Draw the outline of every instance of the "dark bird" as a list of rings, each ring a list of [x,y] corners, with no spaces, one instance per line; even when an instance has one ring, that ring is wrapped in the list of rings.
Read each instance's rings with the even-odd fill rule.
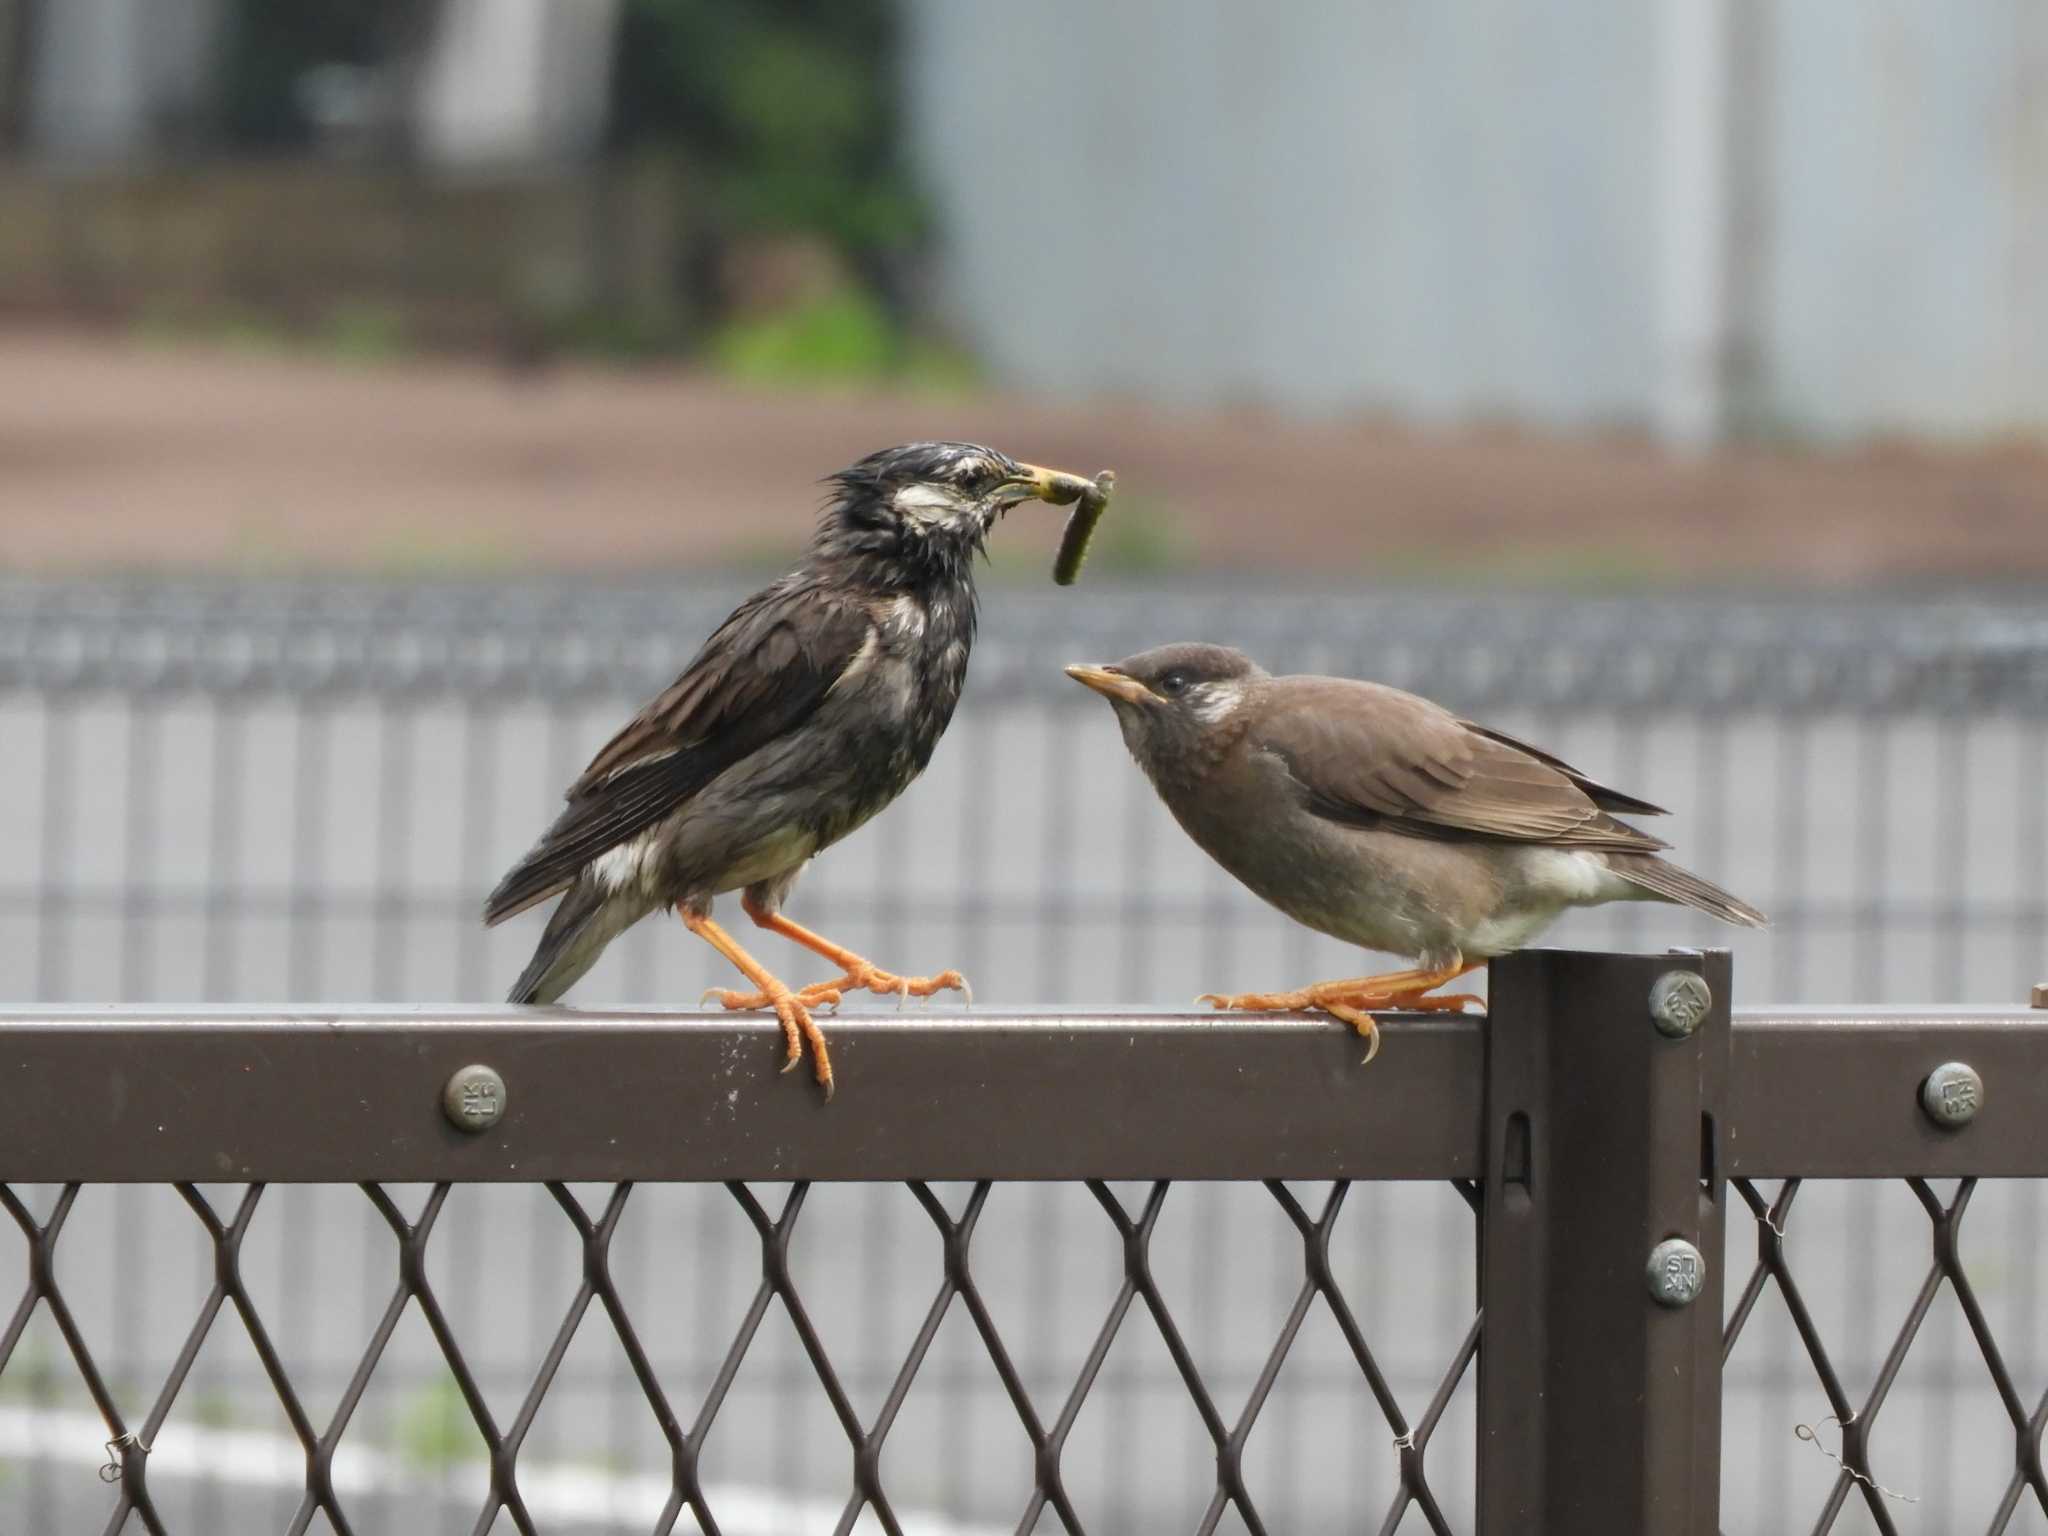
[[[1378,1049],[1371,1009],[1460,1009],[1471,995],[1429,995],[1433,989],[1529,942],[1567,908],[1627,899],[1677,903],[1745,927],[1765,926],[1762,912],[1658,856],[1668,845],[1610,814],[1663,815],[1660,807],[1602,785],[1537,747],[1458,717],[1424,698],[1376,683],[1309,675],[1273,677],[1237,650],[1187,642],[1149,650],[1114,665],[1074,665],[1066,673],[1110,700],[1129,750],[1181,826],[1207,853],[1260,897],[1310,928],[1366,947],[1415,959],[1413,969],[1311,985],[1291,992],[1202,997],[1219,1008],[1326,1011],[1352,1025]]]
[[[999,517],[1027,498],[1070,504],[1092,484],[967,442],[922,442],[882,450],[829,478],[831,492],[802,565],[743,602],[709,638],[679,678],[611,739],[567,792],[567,808],[488,898],[484,919],[491,925],[560,895],[531,961],[510,993],[512,1003],[553,1003],[590,968],[609,941],[650,912],[669,908],[732,963],[757,991],[715,993],[727,1008],[773,1008],[786,1033],[787,1071],[809,1045],[818,1082],[831,1093],[830,1055],[810,1010],[857,989],[915,997],[966,984],[956,970],[927,977],[896,976],[783,916],[780,909],[808,860],[882,811],[924,769],[957,704],[976,628],[975,561]],[[737,889],[752,922],[813,950],[844,974],[793,992],[711,919],[714,896]]]

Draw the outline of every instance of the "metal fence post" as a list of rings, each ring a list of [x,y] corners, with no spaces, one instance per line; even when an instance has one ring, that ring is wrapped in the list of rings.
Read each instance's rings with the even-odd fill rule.
[[[1728,1079],[1730,963],[1726,951],[1647,956],[1533,950],[1493,962],[1486,1090],[1487,1167],[1480,1258],[1483,1317],[1479,1383],[1478,1528],[1482,1536],[1590,1536],[1595,1533],[1713,1536],[1718,1527],[1723,1249],[1723,1107]]]

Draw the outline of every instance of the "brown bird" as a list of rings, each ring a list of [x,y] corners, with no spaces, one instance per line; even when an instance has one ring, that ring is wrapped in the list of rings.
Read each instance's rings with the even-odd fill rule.
[[[1457,717],[1429,700],[1381,684],[1321,676],[1272,676],[1237,650],[1185,642],[1150,650],[1113,665],[1070,665],[1066,673],[1111,701],[1128,748],[1183,829],[1221,865],[1263,899],[1311,928],[1369,948],[1415,958],[1415,968],[1277,992],[1201,997],[1221,1009],[1322,1010],[1352,1025],[1377,1051],[1375,1009],[1456,1010],[1477,997],[1432,994],[1434,989],[1528,943],[1567,908],[1629,899],[1677,903],[1745,927],[1766,926],[1762,912],[1658,856],[1668,845],[1609,813],[1664,814],[1656,805],[1602,785],[1537,747]]]

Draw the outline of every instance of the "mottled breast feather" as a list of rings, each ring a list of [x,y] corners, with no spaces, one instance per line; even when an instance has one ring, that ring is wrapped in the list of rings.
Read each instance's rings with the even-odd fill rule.
[[[864,822],[894,799],[922,772],[949,724],[962,688],[975,628],[975,597],[971,584],[934,581],[870,600],[873,642],[843,676],[838,688],[857,715],[858,729],[850,729],[840,748],[855,771],[843,799],[818,807],[816,829],[822,847]]]

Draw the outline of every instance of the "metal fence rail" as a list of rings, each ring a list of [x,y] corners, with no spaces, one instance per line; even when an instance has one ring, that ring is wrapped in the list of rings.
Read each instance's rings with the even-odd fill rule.
[[[232,1312],[287,1423],[297,1471],[278,1528],[366,1529],[375,1478],[343,1466],[357,1412],[408,1316],[421,1318],[478,1450],[470,1510],[446,1527],[573,1528],[558,1468],[536,1466],[528,1439],[579,1336],[608,1331],[632,1369],[660,1472],[615,1463],[595,1481],[654,1483],[660,1505],[605,1529],[758,1529],[706,1465],[721,1434],[794,1435],[772,1418],[721,1431],[769,1317],[787,1320],[846,1470],[839,1507],[810,1514],[834,1530],[1288,1530],[1259,1422],[1295,1356],[1334,1353],[1384,1429],[1349,1448],[1382,1468],[1381,1530],[1716,1532],[1722,1487],[1723,1371],[1776,1297],[1796,1330],[1806,1372],[1835,1422],[1778,1426],[1815,1444],[1826,1487],[1773,1528],[1833,1530],[1852,1500],[1889,1533],[1905,1484],[1879,1435],[1882,1409],[1944,1296],[1965,1318],[1977,1386],[2006,1435],[1980,1447],[1967,1497],[1919,1512],[1931,1529],[2013,1531],[2028,1505],[2047,1517],[2048,1353],[2003,1327],[1983,1298],[2010,1279],[1963,1243],[1963,1218],[1982,1179],[2048,1177],[2048,1013],[1750,1012],[1729,1020],[1726,955],[1627,956],[1538,951],[1498,962],[1492,1016],[1396,1020],[1370,1068],[1345,1032],[1303,1019],[988,1016],[842,1021],[835,1037],[842,1092],[830,1107],[771,1070],[779,1035],[771,1020],[549,1013],[17,1014],[0,1017],[0,1199],[20,1229],[25,1288],[0,1344],[0,1403],[33,1320],[51,1319],[106,1440],[105,1528],[177,1529],[163,1496],[193,1365]],[[243,1249],[277,1186],[347,1180],[385,1231],[385,1300],[329,1406],[309,1407],[290,1341],[244,1269]],[[88,1277],[65,1269],[63,1239],[82,1186],[171,1182],[200,1230],[208,1282],[164,1372],[118,1392],[112,1351],[80,1319]],[[1795,1198],[1808,1178],[1905,1179],[1929,1231],[1931,1256],[1872,1381],[1850,1382],[1801,1291]],[[475,1338],[435,1239],[450,1194],[481,1182],[543,1184],[576,1273],[522,1382],[494,1398],[463,1341]],[[1224,1388],[1158,1243],[1159,1222],[1179,1180],[1262,1181],[1295,1277],[1249,1380]],[[1479,1302],[1419,1392],[1389,1383],[1401,1320],[1370,1313],[1359,1263],[1332,1250],[1340,1234],[1400,1253],[1401,1227],[1361,1232],[1353,1180],[1448,1181],[1476,1225]],[[795,1249],[807,1203],[839,1180],[904,1180],[925,1222],[930,1265],[876,1394],[854,1390],[818,1278]],[[634,1296],[613,1263],[622,1220],[661,1181],[720,1181],[750,1236],[758,1271],[722,1347],[686,1384],[646,1333],[689,1280]],[[1119,1422],[1087,1412],[1106,1359],[1134,1330],[1154,1333],[1209,1456],[1182,1524],[1101,1516],[1101,1489],[1074,1487],[1076,1452]],[[986,1250],[1000,1192],[1020,1180],[1081,1180],[1108,1237],[1085,1349],[1049,1375],[996,1293],[1008,1276]],[[900,1426],[942,1332],[956,1317],[1012,1418],[1017,1504],[998,1526],[906,1498],[945,1442]],[[1724,1247],[1731,1187],[1758,1234],[1757,1259],[1740,1283]],[[1446,1425],[1459,1396],[1478,1405],[1474,1459],[1457,1461]],[[1190,1465],[1130,1457],[1114,1471],[1127,1484],[1180,1475]],[[1691,1010],[1652,1005],[1674,973],[1705,980]],[[398,1187],[430,1185],[409,1213]]]

